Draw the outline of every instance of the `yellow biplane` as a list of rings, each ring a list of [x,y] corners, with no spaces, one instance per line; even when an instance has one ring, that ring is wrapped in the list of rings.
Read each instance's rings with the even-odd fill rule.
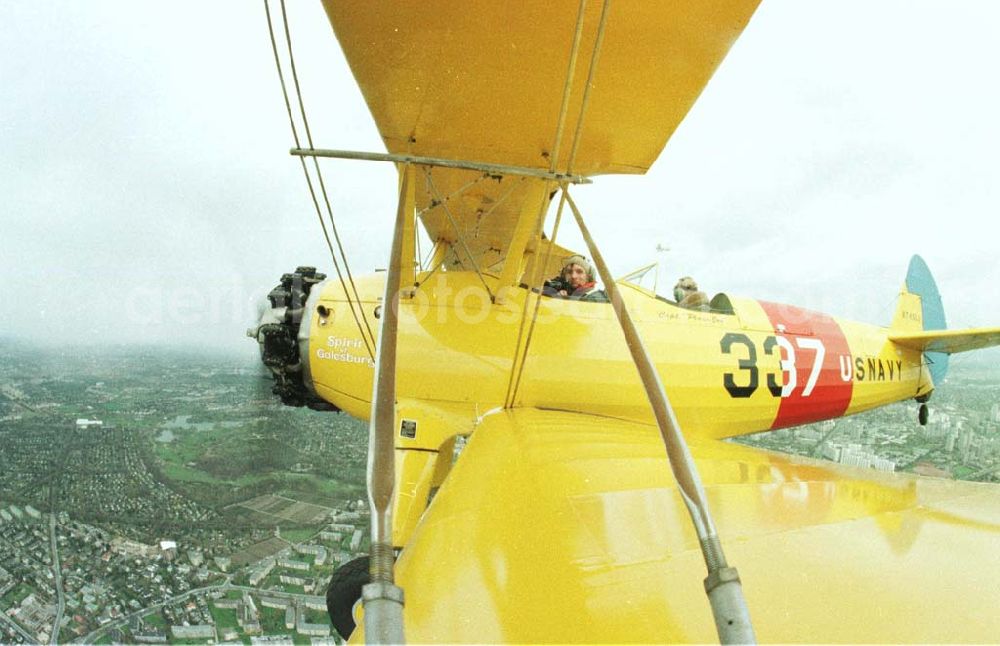
[[[948,354],[1000,344],[1000,328],[947,331],[938,290],[923,260],[913,257],[889,327],[866,325],[795,307],[721,294],[690,307],[610,274],[571,193],[601,173],[646,173],[751,17],[759,1],[556,0],[542,3],[324,0],[325,11],[387,147],[384,154],[329,150],[295,138],[303,169],[321,157],[380,160],[398,165],[398,207],[388,271],[356,278],[338,264],[336,279],[302,267],[283,278],[253,334],[285,403],[340,410],[370,422],[369,489],[372,517],[371,557],[335,572],[329,598],[336,627],[359,641],[568,643],[577,642],[994,642],[1000,635],[1000,493],[996,486],[885,473],[767,452],[721,441],[725,438],[849,415],[906,399],[925,403],[946,373]],[[544,284],[574,252],[557,244],[559,226],[570,217],[578,224],[610,302],[548,296]],[[416,249],[420,226],[434,245],[425,261]],[[351,607],[368,579],[361,609]]]

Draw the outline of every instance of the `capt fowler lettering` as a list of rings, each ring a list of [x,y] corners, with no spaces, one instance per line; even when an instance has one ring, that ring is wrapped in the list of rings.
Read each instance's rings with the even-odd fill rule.
[[[375,365],[370,356],[363,350],[364,344],[362,340],[334,336],[327,336],[327,347],[332,349],[318,348],[315,353],[317,358],[331,360],[346,363],[353,363],[364,364],[371,368]]]

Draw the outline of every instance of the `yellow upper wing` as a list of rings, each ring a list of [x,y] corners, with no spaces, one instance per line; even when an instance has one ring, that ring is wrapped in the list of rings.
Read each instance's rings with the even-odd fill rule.
[[[405,618],[408,641],[419,643],[600,643],[714,642],[717,638],[702,583],[706,570],[689,517],[672,480],[658,432],[652,427],[574,413],[521,409],[488,415],[480,424],[398,560],[397,575],[406,595]],[[995,584],[1000,527],[1000,491],[997,486],[882,473],[764,452],[709,439],[692,447],[728,559],[738,568],[758,639],[762,642],[809,643],[994,642],[1000,633],[1000,587]]]
[[[414,0],[324,0],[325,9],[389,152],[498,163],[548,169],[577,21],[580,0],[525,2]],[[574,171],[583,174],[644,172],[652,164],[750,18],[760,0],[693,2],[689,0],[614,0],[610,8]],[[587,3],[579,58],[572,84],[567,133],[574,133],[603,3],[593,0]],[[559,170],[565,170],[569,147],[564,141]]]
[[[414,0],[324,0],[326,12],[387,148],[392,153],[509,165],[566,172],[578,123],[603,4],[600,0],[585,1],[578,59],[572,79],[563,137],[556,151],[556,134],[581,3],[577,0],[525,2]],[[751,17],[760,0],[617,0],[611,2],[572,171],[576,174],[644,173],[652,164]],[[543,180],[509,176],[486,178],[472,171],[423,167],[416,187],[415,204],[431,240],[447,245],[446,267],[500,272],[522,213],[534,221],[547,205],[551,188]],[[558,271],[561,253],[556,254],[545,273]]]

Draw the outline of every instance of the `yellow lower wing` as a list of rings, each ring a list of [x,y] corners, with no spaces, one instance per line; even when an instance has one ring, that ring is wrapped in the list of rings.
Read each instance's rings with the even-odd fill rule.
[[[898,345],[911,349],[930,352],[956,353],[1000,345],[1000,328],[979,328],[975,329],[951,330],[933,330],[911,333],[893,334],[888,339]]]
[[[397,573],[406,595],[406,638],[413,643],[450,642],[711,642],[717,638],[702,584],[705,568],[689,518],[672,480],[658,433],[653,427],[567,412],[518,409],[485,416],[399,559]],[[710,439],[692,446],[730,563],[738,566],[757,635],[762,642],[993,642],[1000,633],[1000,587],[995,584],[1000,528],[1000,490],[995,486],[881,473],[769,453]]]

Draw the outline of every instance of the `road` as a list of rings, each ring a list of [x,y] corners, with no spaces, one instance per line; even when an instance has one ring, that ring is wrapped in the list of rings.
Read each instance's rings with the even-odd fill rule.
[[[994,465],[980,470],[970,474],[964,477],[963,479],[972,480],[979,480],[984,476],[991,473],[1000,473],[1000,465]]]
[[[53,511],[50,515],[49,524],[52,568],[57,599],[57,610],[49,644],[58,644],[59,628],[64,611],[64,596],[56,540],[56,516]],[[11,619],[4,613],[0,613],[0,621],[11,627],[30,643],[36,643],[37,637],[28,633],[16,622]]]
[[[810,456],[814,458],[823,458],[822,453],[823,447],[829,438],[838,430],[836,424],[828,430],[816,444],[812,451],[810,452]]]
[[[911,469],[915,465],[929,456],[933,453],[940,450],[944,447],[943,441],[941,444],[932,446],[916,456],[909,462],[905,464],[896,466],[896,471],[903,471]]]
[[[61,571],[56,538],[57,534],[56,530],[57,526],[56,515],[54,511],[50,513],[49,526],[50,531],[51,551],[52,569],[54,576],[54,582],[57,598],[57,610],[49,644],[57,644],[60,631],[60,626],[64,612],[65,606],[64,593],[61,575]]]
[[[147,607],[122,617],[95,630],[85,636],[74,641],[74,643],[92,643],[103,636],[108,631],[126,625],[131,619],[143,616],[162,607],[184,599],[194,594],[207,592],[214,589],[220,589],[224,592],[228,590],[238,590],[280,598],[284,598],[303,601],[315,598],[316,595],[309,595],[267,590],[245,586],[231,585],[231,575],[223,583],[190,590],[182,594],[172,597],[152,606]]]
[[[281,591],[268,590],[244,586],[229,585],[226,589],[241,590],[241,591],[250,592],[271,597],[305,601],[314,599],[318,596],[322,598],[322,595],[312,595],[292,593]]]
[[[27,643],[31,644],[36,642],[37,637],[30,634],[26,631],[17,623],[8,617],[7,617],[5,613],[0,613],[0,621],[14,629],[18,633],[25,638]]]
[[[74,640],[74,643],[92,643],[101,637],[108,631],[125,625],[134,618],[143,616],[162,607],[182,600],[192,595],[200,593],[204,593],[214,589],[228,589],[232,577],[228,577],[223,583],[207,586],[190,590],[184,593],[166,599],[154,605],[139,610],[124,616],[101,627],[95,630],[83,637]]]

